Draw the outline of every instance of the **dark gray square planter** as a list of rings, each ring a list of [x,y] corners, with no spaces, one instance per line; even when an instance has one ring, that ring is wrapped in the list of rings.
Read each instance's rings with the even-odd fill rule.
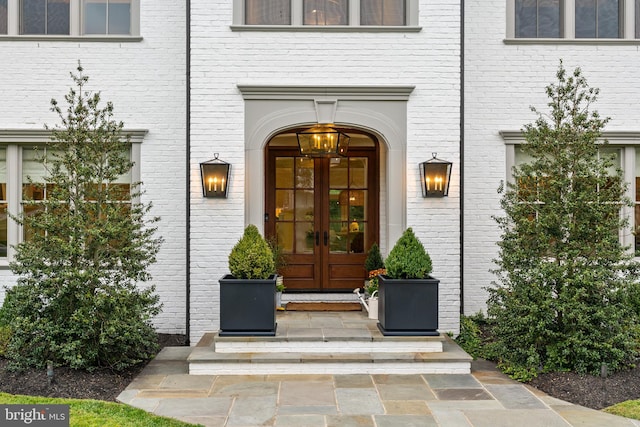
[[[248,280],[238,279],[231,275],[226,275],[219,280],[220,286],[220,336],[275,336],[276,330],[275,304],[276,296],[276,274],[265,280],[255,279]]]
[[[383,335],[394,336],[438,336],[438,294],[439,280],[431,277],[423,279],[391,279],[381,274],[379,278],[378,305],[378,327]]]

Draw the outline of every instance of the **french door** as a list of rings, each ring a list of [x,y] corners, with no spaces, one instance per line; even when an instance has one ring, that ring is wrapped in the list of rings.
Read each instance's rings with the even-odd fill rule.
[[[330,158],[309,158],[300,156],[297,149],[269,148],[266,157],[266,202],[265,229],[267,237],[275,237],[285,255],[286,265],[281,273],[285,278],[285,284],[288,291],[351,291],[357,287],[362,287],[365,276],[364,263],[368,249],[378,238],[379,221],[378,216],[378,165],[376,148],[350,149],[348,157]]]

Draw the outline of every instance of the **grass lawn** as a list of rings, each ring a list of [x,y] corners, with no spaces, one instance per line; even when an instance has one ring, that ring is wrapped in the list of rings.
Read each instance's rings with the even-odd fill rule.
[[[65,404],[70,406],[70,426],[95,427],[119,427],[123,426],[132,427],[181,427],[194,425],[172,419],[156,416],[139,409],[122,404],[93,400],[51,398],[15,395],[0,393],[0,404]]]
[[[640,420],[640,400],[629,400],[612,406],[604,409],[605,412],[633,419]]]

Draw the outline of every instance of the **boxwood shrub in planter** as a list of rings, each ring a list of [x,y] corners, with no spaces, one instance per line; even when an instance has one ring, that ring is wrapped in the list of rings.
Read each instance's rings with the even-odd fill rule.
[[[415,336],[438,336],[438,291],[439,281],[428,274],[432,272],[432,265],[430,257],[422,244],[415,235],[412,229],[408,228],[394,246],[385,261],[387,275],[379,275],[379,284],[378,327],[384,335]]]
[[[276,332],[275,310],[276,290],[276,278],[274,260],[272,252],[268,244],[260,234],[255,225],[248,225],[242,237],[233,248],[229,256],[229,267],[230,273],[219,280],[220,286],[220,336],[273,336]]]

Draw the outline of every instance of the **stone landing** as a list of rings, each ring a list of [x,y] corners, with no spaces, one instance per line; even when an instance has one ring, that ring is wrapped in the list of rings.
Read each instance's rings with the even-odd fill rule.
[[[188,358],[189,374],[198,375],[263,375],[298,374],[469,374],[472,359],[445,334],[435,337],[388,337],[381,334],[377,327],[377,321],[368,319],[365,312],[279,312],[277,319],[278,326],[276,337],[221,337],[216,333],[206,334],[197,346],[193,348]]]

